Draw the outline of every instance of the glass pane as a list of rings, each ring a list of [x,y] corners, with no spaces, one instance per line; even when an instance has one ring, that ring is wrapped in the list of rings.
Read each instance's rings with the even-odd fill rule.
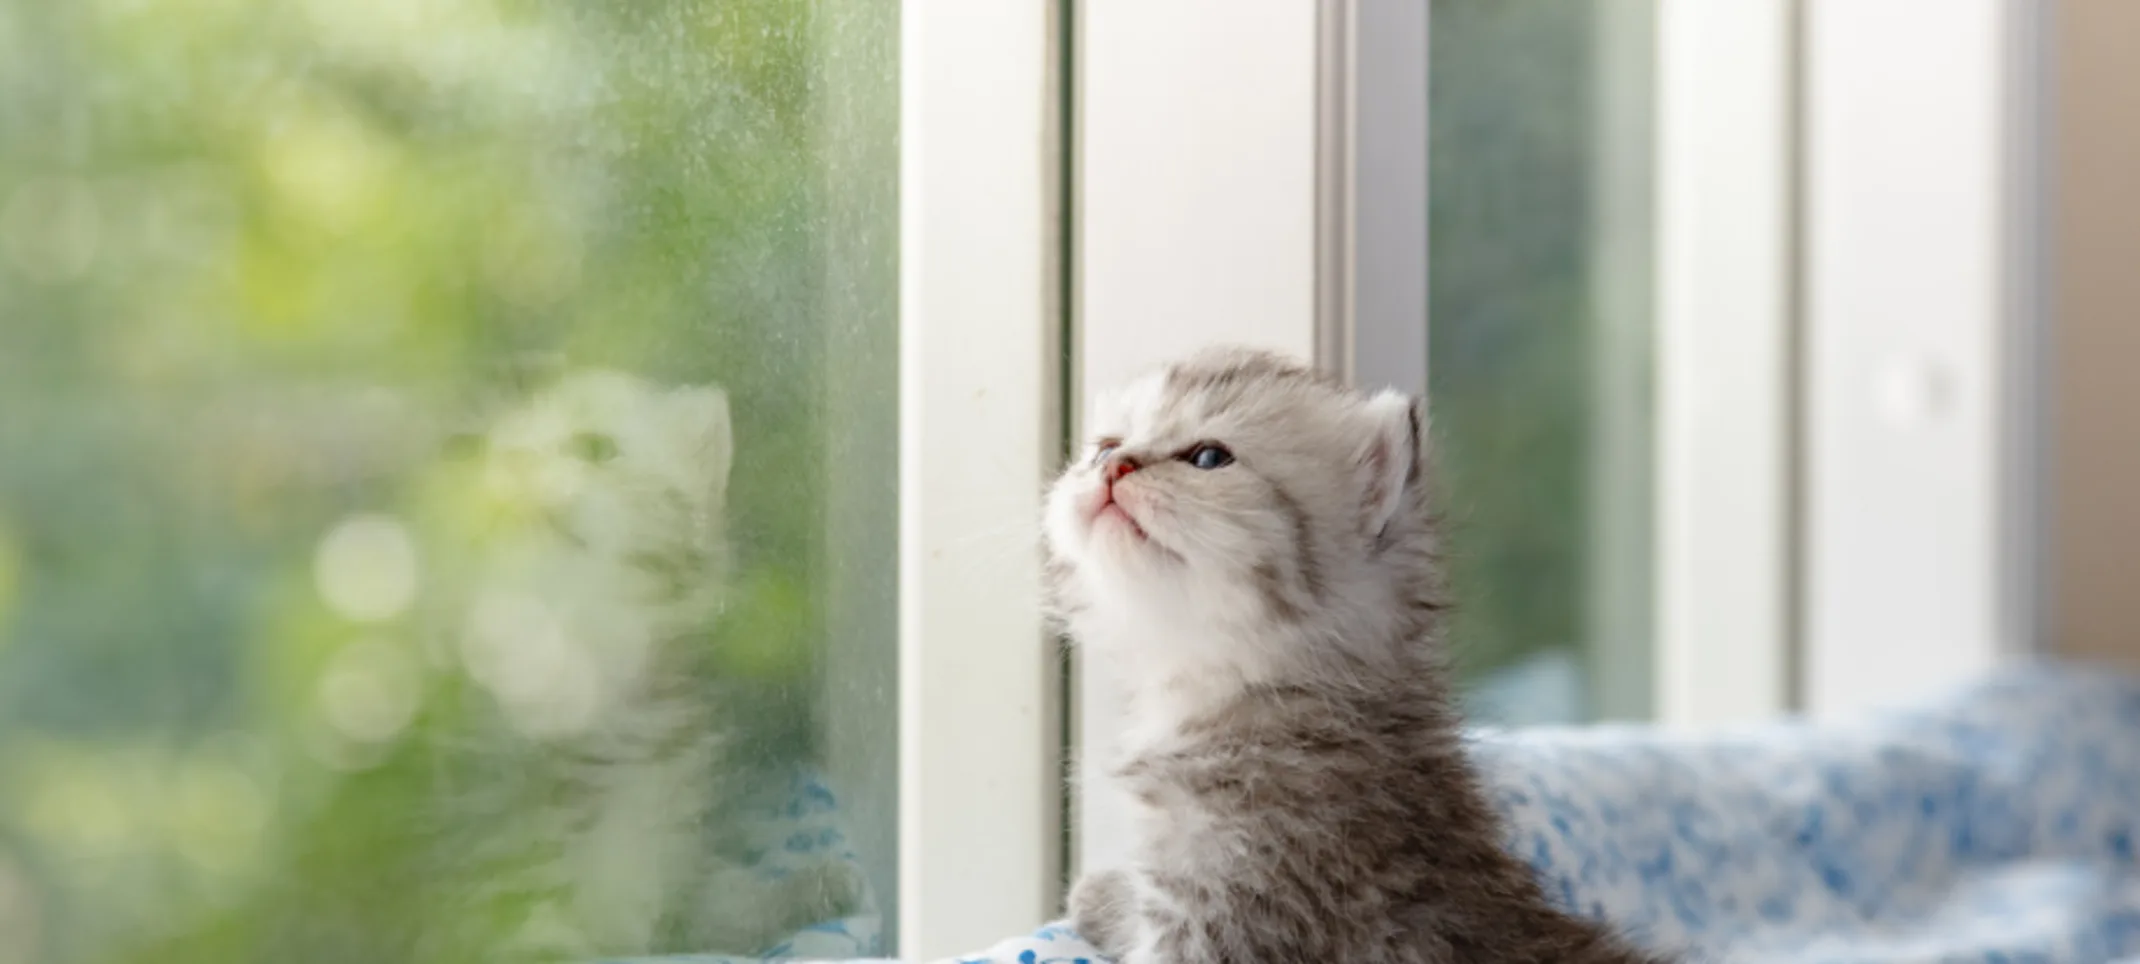
[[[1651,0],[1434,0],[1430,74],[1430,392],[1436,406],[1457,624],[1452,636],[1478,715],[1511,724],[1645,716],[1649,705],[1651,455],[1649,270]]]
[[[894,493],[887,466],[896,452],[897,5],[854,0],[298,0],[16,0],[0,6],[0,962],[473,962],[697,951],[847,955],[881,950],[894,918]]]

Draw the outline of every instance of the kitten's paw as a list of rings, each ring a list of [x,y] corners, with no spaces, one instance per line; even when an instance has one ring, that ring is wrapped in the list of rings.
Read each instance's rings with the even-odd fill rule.
[[[766,878],[739,866],[715,875],[697,919],[686,935],[687,946],[695,951],[753,955],[803,929],[860,912],[867,900],[867,880],[858,868],[844,861],[829,860],[795,870],[778,878]]]
[[[1091,943],[1109,958],[1121,959],[1129,949],[1134,935],[1135,895],[1132,881],[1127,871],[1111,869],[1083,875],[1073,887],[1067,902],[1072,925],[1080,937]]]
[[[826,922],[860,912],[867,896],[868,883],[860,868],[846,861],[830,860],[789,875],[781,898],[791,909],[791,930]]]

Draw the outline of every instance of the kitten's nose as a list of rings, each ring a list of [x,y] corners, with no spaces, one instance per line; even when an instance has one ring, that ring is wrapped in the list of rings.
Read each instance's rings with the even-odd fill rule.
[[[1103,468],[1102,477],[1110,485],[1138,469],[1139,465],[1135,459],[1128,456],[1118,454],[1111,457]]]

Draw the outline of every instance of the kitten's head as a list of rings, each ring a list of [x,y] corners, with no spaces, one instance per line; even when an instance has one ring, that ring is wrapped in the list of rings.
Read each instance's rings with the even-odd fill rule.
[[[1424,413],[1416,400],[1395,391],[1361,394],[1279,355],[1240,348],[1208,349],[1134,382],[1100,403],[1087,446],[1056,482],[1048,498],[1046,525],[1053,601],[1081,644],[1155,673],[1217,673],[1251,680],[1338,663],[1321,657],[1345,655],[1379,661],[1421,641],[1434,607],[1433,546],[1423,468]]]
[[[500,416],[485,435],[476,469],[483,510],[470,574],[477,581],[459,642],[460,656],[472,675],[498,698],[521,733],[566,737],[589,731],[615,711],[633,709],[619,719],[649,719],[642,690],[673,671],[726,599],[727,556],[724,507],[733,452],[727,397],[715,386],[664,387],[622,372],[588,370],[571,373]]]
[[[678,542],[702,546],[720,539],[733,444],[726,394],[712,385],[665,388],[621,372],[593,369],[573,372],[498,420],[486,435],[483,471],[486,488],[544,517],[563,537],[587,549],[616,554],[654,552]]]

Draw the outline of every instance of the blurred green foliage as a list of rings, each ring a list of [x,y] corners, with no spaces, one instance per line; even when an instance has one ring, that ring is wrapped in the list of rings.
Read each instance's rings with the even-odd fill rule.
[[[1455,624],[1450,634],[1464,675],[1475,681],[1544,654],[1564,652],[1580,664],[1593,658],[1587,582],[1596,576],[1594,463],[1599,387],[1600,315],[1596,296],[1600,145],[1608,136],[1643,136],[1644,132],[1610,131],[1598,97],[1601,19],[1610,0],[1433,0],[1430,62],[1430,385],[1446,514]]]
[[[889,265],[894,214],[841,208],[856,184],[889,195],[897,170],[851,162],[890,156],[897,120],[830,117],[841,83],[892,83],[896,7],[811,0],[13,0],[0,6],[0,961],[411,961],[410,936],[447,914],[465,876],[413,816],[464,781],[510,781],[515,773],[466,773],[444,748],[470,694],[449,678],[428,683],[402,737],[362,753],[330,747],[319,718],[323,666],[347,646],[409,644],[410,626],[358,624],[322,604],[314,582],[321,537],[352,513],[415,511],[442,443],[564,367],[611,366],[666,383],[720,383],[737,413],[729,527],[739,555],[726,671],[758,693],[763,753],[809,757],[824,619],[824,500],[834,443],[823,412],[840,370],[889,387],[893,356],[827,361],[828,339],[850,303],[857,250]],[[867,425],[843,429],[894,433],[888,396]],[[827,40],[874,30],[875,43]]]

